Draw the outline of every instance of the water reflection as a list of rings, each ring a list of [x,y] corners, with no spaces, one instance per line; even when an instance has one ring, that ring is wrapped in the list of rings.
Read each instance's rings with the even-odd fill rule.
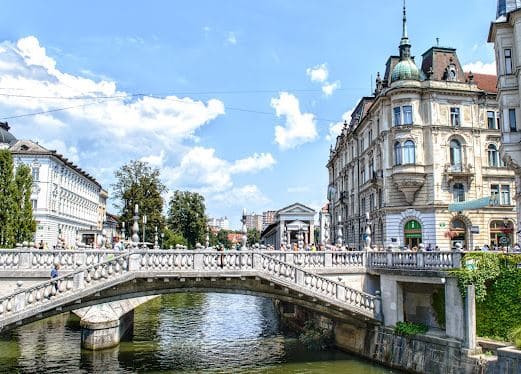
[[[133,336],[130,341],[124,341],[115,349],[93,352],[79,349],[81,334],[77,317],[65,314],[34,323],[0,336],[0,369],[12,372],[49,372],[56,373],[95,372],[125,373],[142,372],[164,372],[259,373],[351,373],[379,374],[392,372],[354,359],[350,356],[336,351],[311,353],[302,348],[295,339],[288,338],[280,332],[278,320],[271,300],[252,296],[223,294],[173,294],[154,299],[136,309]]]

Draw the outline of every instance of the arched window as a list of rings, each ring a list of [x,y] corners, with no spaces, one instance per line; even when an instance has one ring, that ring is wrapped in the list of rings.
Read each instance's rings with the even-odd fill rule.
[[[498,167],[499,165],[499,157],[496,145],[492,144],[491,143],[488,147],[488,156],[489,166],[492,167]]]
[[[456,202],[461,202],[465,201],[465,192],[464,187],[462,183],[455,183],[453,186],[453,201]]]
[[[454,139],[450,141],[450,159],[451,169],[454,171],[462,171],[462,155],[461,144],[458,140]]]
[[[395,165],[401,165],[402,163],[402,147],[400,143],[401,142],[396,142],[394,146],[395,156]]]
[[[415,144],[412,140],[408,140],[404,143],[403,150],[403,163],[406,164],[415,164]]]

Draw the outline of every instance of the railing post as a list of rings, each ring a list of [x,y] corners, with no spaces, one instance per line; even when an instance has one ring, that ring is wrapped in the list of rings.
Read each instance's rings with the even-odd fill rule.
[[[20,253],[19,266],[20,269],[30,269],[31,267],[31,253],[29,250],[28,252],[24,252]]]
[[[298,269],[296,269],[296,283],[299,285],[304,286],[304,272],[302,270]]]
[[[341,301],[344,301],[345,299],[345,287],[342,285],[338,284],[336,285],[337,289],[337,299]]]
[[[332,257],[333,259],[333,253],[329,252],[330,253],[324,253],[325,257],[325,261],[324,266],[327,267],[331,267],[333,266],[333,262]]]
[[[392,267],[393,265],[393,253],[392,251],[388,251],[387,254],[387,265],[388,267]]]
[[[364,251],[362,254],[362,267],[365,268],[369,268],[371,263],[370,261],[371,253],[372,252]]]
[[[261,270],[262,268],[262,255],[254,252],[253,255],[253,261],[252,265],[254,270]]]
[[[295,259],[294,254],[292,253],[283,253],[283,257],[282,261],[293,265],[296,266],[294,259]]]
[[[73,275],[73,287],[75,290],[79,290],[84,288],[85,287],[84,276],[84,271],[81,271]]]
[[[25,308],[26,300],[26,292],[21,292],[23,293],[18,294],[15,296],[14,305],[14,311],[20,311],[24,309]],[[18,289],[19,291],[22,287],[23,283],[20,281],[17,282]]]
[[[86,263],[86,259],[87,255],[86,252],[78,252],[74,253],[74,261],[75,265],[80,266],[85,265]]]
[[[416,266],[421,269],[425,267],[425,262],[424,253],[422,252],[418,252],[414,255],[416,255]]]
[[[375,315],[376,319],[381,321],[383,320],[382,309],[381,293],[380,291],[376,291],[375,294],[374,304],[375,308]]]
[[[141,267],[140,261],[141,257],[141,254],[139,253],[131,253],[129,256],[129,261],[128,259],[129,264],[128,267],[129,271],[139,271]]]
[[[195,271],[199,271],[203,270],[204,266],[204,255],[206,254],[196,251],[195,251],[193,255],[194,257],[194,269]]]
[[[463,254],[460,252],[453,252],[451,253],[452,261],[452,267],[455,268],[459,268],[461,267],[461,263],[463,258]]]

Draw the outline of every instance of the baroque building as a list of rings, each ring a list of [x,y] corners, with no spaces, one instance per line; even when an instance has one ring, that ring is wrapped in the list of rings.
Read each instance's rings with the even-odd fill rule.
[[[345,124],[328,159],[329,182],[328,195],[331,218],[329,239],[334,243],[341,241],[349,248],[362,249],[367,226],[371,231],[372,243],[380,248],[390,245],[413,248],[420,245],[447,250],[459,243],[469,250],[487,244],[512,244],[515,215],[512,197],[514,190],[514,171],[503,164],[499,157],[500,125],[501,118],[498,108],[495,76],[468,73],[464,72],[454,48],[435,46],[428,49],[422,56],[421,69],[416,66],[407,32],[406,12],[404,7],[402,36],[399,46],[399,56],[389,56],[383,77],[377,75],[375,93],[371,96],[363,97],[353,111],[350,123]]]
[[[32,170],[33,186],[31,197],[33,213],[37,226],[34,241],[46,243],[50,249],[59,243],[67,245],[75,245],[78,234],[85,232],[91,232],[95,235],[100,233],[106,217],[106,202],[108,194],[94,178],[62,155],[53,150],[49,150],[34,142],[27,140],[18,140],[10,133],[8,123],[0,123],[0,148],[7,148],[12,154],[15,167],[22,164],[29,166]]]
[[[502,117],[501,126],[501,140],[500,153],[503,160],[515,171],[516,193],[515,197],[517,212],[517,222],[521,217],[521,135],[520,114],[521,94],[519,80],[519,68],[521,64],[521,0],[498,0],[496,20],[492,22],[489,31],[488,42],[494,43],[496,58],[498,99],[500,111]],[[520,241],[521,237],[518,232],[516,241]]]

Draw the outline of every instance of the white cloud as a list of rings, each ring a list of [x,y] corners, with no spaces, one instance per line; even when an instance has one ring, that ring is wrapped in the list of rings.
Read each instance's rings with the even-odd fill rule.
[[[331,96],[336,89],[340,88],[340,81],[336,81],[332,83],[327,83],[322,86],[322,90],[325,95],[327,96]]]
[[[221,203],[229,207],[242,207],[247,206],[251,207],[253,202],[258,206],[261,204],[266,204],[270,201],[259,189],[256,185],[247,185],[237,188],[233,188],[225,193],[220,193],[212,196],[210,200]]]
[[[329,126],[329,131],[327,135],[326,136],[326,140],[330,142],[335,140],[337,136],[341,133],[342,130],[344,125],[345,120],[348,124],[351,120],[351,116],[353,112],[353,109],[346,112],[342,115],[342,121],[341,121],[334,123],[330,123]]]
[[[228,44],[232,45],[236,45],[237,44],[237,40],[236,36],[234,32],[229,32],[226,40]]]
[[[326,81],[328,77],[328,70],[327,66],[324,62],[323,64],[314,66],[314,67],[306,69],[306,73],[309,77],[312,82],[318,82],[322,83]]]
[[[478,73],[496,75],[496,63],[494,62],[489,63],[485,63],[481,61],[476,61],[471,63],[463,65],[463,70],[466,72]]]
[[[167,179],[167,184],[175,188],[182,186],[188,187],[192,190],[200,192],[209,200],[221,202],[226,199],[233,200],[238,200],[233,204],[245,204],[248,202],[247,197],[255,195],[260,200],[256,200],[256,204],[265,199],[265,198],[255,185],[235,186],[232,179],[233,175],[258,172],[265,169],[271,168],[276,162],[272,155],[263,153],[259,154],[256,153],[249,157],[231,162],[219,158],[215,153],[215,149],[199,147],[194,147],[187,152],[181,159],[179,166],[172,168],[163,168],[163,174]]]
[[[281,149],[285,150],[294,148],[302,144],[315,140],[318,135],[316,128],[315,117],[312,113],[301,113],[300,109],[299,100],[293,95],[286,92],[280,92],[278,98],[271,98],[271,106],[275,109],[277,117],[286,116],[286,122],[284,126],[278,125],[275,128],[275,141]]]
[[[276,162],[272,155],[269,153],[263,153],[259,154],[255,153],[254,155],[244,159],[237,160],[230,168],[230,173],[240,173],[253,172],[267,168],[272,167]]]
[[[294,186],[292,187],[288,187],[287,190],[288,193],[303,193],[311,191],[309,186]]]
[[[154,167],[162,167],[165,159],[165,153],[162,149],[159,155],[153,155],[145,156],[140,158],[140,161],[146,162],[153,166]]]

